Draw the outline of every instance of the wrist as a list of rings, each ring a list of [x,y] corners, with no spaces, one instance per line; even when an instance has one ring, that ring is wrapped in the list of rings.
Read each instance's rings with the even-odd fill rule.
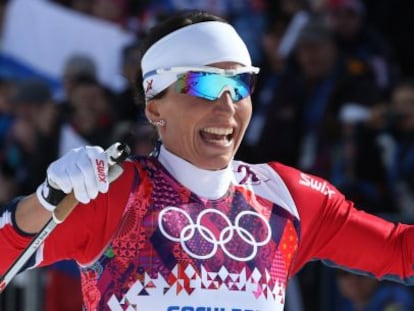
[[[47,178],[46,179],[43,183],[39,185],[36,191],[36,194],[37,198],[42,206],[47,210],[51,212],[53,212],[56,207],[57,204],[62,200],[65,195],[65,194],[62,190],[58,189],[55,188],[51,186]]]

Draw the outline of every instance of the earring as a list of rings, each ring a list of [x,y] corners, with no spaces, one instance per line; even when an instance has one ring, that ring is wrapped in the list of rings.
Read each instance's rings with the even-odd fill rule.
[[[153,125],[155,126],[164,127],[166,123],[165,120],[161,119],[162,120],[156,121],[150,120],[149,122]]]

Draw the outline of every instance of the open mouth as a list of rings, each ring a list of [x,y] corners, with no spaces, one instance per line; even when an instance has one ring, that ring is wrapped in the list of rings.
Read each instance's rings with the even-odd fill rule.
[[[234,129],[232,128],[220,128],[210,127],[208,128],[203,128],[200,132],[200,134],[202,138],[205,142],[223,146],[227,146],[231,143],[234,136]]]

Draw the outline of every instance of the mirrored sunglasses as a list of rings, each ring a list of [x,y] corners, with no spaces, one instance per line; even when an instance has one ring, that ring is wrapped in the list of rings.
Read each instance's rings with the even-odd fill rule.
[[[227,90],[234,102],[238,101],[251,95],[254,90],[257,75],[260,70],[258,67],[249,66],[232,69],[225,69],[209,66],[193,66],[191,67],[173,67],[161,69],[156,69],[155,74],[173,73],[176,74],[176,81],[175,86],[177,93],[185,94],[213,101],[218,99]]]
[[[213,101],[219,99],[224,92],[228,91],[233,101],[236,102],[251,95],[254,89],[256,78],[256,74],[247,72],[233,75],[225,75],[217,73],[194,71],[190,71],[185,73],[179,74],[176,84],[176,91],[179,93],[185,94]]]

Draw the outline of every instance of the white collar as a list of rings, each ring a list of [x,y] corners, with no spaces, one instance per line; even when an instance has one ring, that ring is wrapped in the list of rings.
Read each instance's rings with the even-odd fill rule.
[[[175,179],[194,193],[202,197],[209,199],[219,199],[226,193],[233,179],[232,169],[231,163],[225,169],[219,170],[209,170],[201,169],[186,161],[170,152],[162,145],[161,145],[158,159],[167,170]]]

